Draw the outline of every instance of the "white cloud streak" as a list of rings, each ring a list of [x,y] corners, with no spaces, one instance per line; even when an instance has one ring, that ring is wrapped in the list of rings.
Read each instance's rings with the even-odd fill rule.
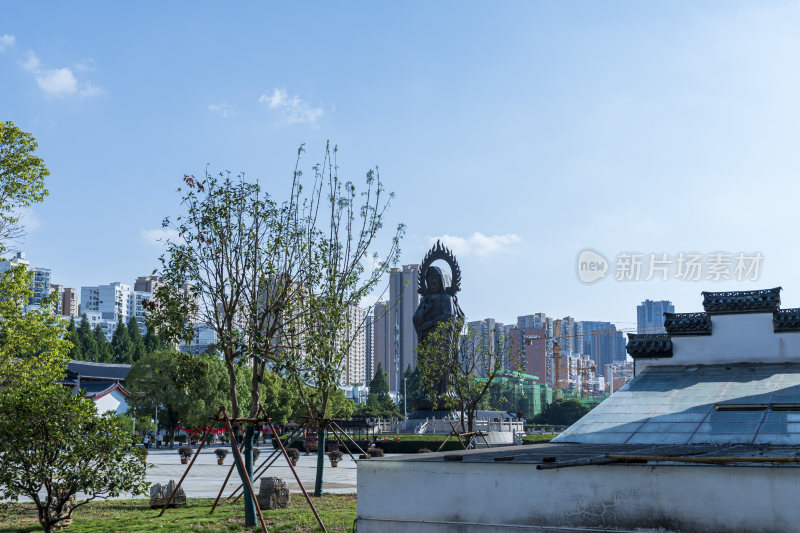
[[[435,237],[430,237],[429,242],[432,246],[438,239],[456,254],[465,256],[472,255],[483,257],[501,253],[510,253],[514,251],[512,247],[522,241],[521,237],[515,234],[493,235],[485,235],[479,232],[475,232],[470,236],[465,238],[456,236],[446,235]]]
[[[14,45],[16,40],[15,36],[12,34],[5,34],[0,37],[0,52],[4,51],[8,48]]]
[[[141,230],[140,236],[143,242],[147,244],[162,247],[169,241],[174,242],[178,241],[179,237],[179,234],[177,230],[168,228],[156,228],[158,229]]]
[[[50,69],[45,68],[36,54],[32,51],[28,51],[26,59],[21,64],[22,68],[33,75],[42,91],[47,95],[53,97],[66,97],[76,95],[83,97],[90,97],[102,95],[103,89],[89,82],[80,82],[69,67]]]
[[[230,118],[236,115],[236,111],[233,106],[224,102],[217,104],[212,104],[208,105],[208,110],[215,113],[223,118]]]
[[[258,103],[267,104],[269,109],[277,111],[281,113],[281,121],[285,124],[293,124],[308,123],[315,127],[317,122],[323,113],[323,109],[320,107],[313,108],[306,102],[296,95],[289,97],[288,93],[283,89],[275,88],[270,96],[266,92],[260,96]]]

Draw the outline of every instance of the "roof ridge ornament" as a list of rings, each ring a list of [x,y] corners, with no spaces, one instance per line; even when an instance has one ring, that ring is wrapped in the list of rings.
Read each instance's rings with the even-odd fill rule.
[[[703,305],[706,313],[713,314],[772,313],[778,311],[780,307],[780,296],[781,286],[776,288],[757,290],[713,292],[703,291]]]

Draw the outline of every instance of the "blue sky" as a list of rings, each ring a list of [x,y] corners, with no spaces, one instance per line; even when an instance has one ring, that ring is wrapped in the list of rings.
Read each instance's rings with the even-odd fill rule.
[[[784,287],[784,306],[800,306],[799,251],[796,244],[800,117],[800,4],[793,2],[727,2],[436,2],[307,4],[179,2],[99,3],[6,3],[0,25],[0,120],[10,120],[39,139],[39,152],[51,170],[49,199],[26,215],[30,232],[23,247],[33,264],[52,268],[55,282],[74,287],[134,279],[154,269],[161,248],[153,241],[163,217],[177,212],[177,187],[183,174],[225,169],[257,177],[279,196],[291,174],[297,147],[306,143],[305,169],[321,158],[326,138],[339,145],[342,173],[357,180],[374,164],[396,198],[388,218],[408,225],[401,262],[418,263],[436,236],[455,249],[464,274],[460,303],[471,320],[490,316],[505,322],[533,312],[633,325],[636,305],[644,299],[672,299],[678,311],[701,311],[700,291]],[[680,253],[762,255],[758,280],[684,280],[618,281],[613,278],[619,253],[678,257]],[[600,252],[610,263],[607,278],[587,286],[578,279],[576,258],[586,247]]]

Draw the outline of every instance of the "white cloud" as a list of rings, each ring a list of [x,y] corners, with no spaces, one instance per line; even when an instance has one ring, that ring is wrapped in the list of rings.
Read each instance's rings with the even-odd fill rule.
[[[95,70],[94,66],[96,62],[91,58],[85,58],[78,62],[75,66],[75,70],[82,72],[91,72]]]
[[[23,69],[33,74],[40,88],[45,94],[55,97],[63,97],[75,95],[86,97],[99,96],[105,91],[90,82],[79,82],[70,68],[66,67],[51,69],[43,68],[41,61],[33,51],[28,51],[26,60],[21,63]]]
[[[323,115],[323,109],[319,107],[313,108],[306,102],[296,95],[289,97],[287,92],[284,89],[274,88],[272,95],[262,94],[259,99],[259,103],[266,103],[269,108],[281,112],[282,123],[289,124],[308,123],[315,126],[317,121]]]
[[[17,214],[19,218],[20,223],[24,228],[25,232],[30,233],[34,232],[41,227],[41,221],[35,213],[31,208],[23,208]]]
[[[233,117],[236,113],[234,107],[224,102],[219,104],[212,104],[208,105],[208,110],[217,114],[223,118],[228,118]]]
[[[14,35],[9,34],[5,34],[0,37],[0,52],[2,52],[6,49],[14,45],[16,39]]]
[[[141,240],[150,245],[161,246],[165,245],[167,241],[176,242],[179,238],[179,234],[177,230],[168,228],[157,228],[159,229],[142,230],[140,234]]]
[[[438,240],[453,251],[456,255],[464,255],[489,256],[495,254],[513,252],[513,246],[522,241],[521,237],[515,234],[493,235],[485,235],[479,232],[475,232],[470,236],[466,238],[456,236],[444,235],[430,238],[428,242],[432,245]]]

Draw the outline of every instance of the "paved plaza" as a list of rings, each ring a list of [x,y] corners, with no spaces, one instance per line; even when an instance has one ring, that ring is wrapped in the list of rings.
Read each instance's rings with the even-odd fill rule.
[[[221,445],[212,445],[201,450],[182,486],[188,498],[203,497],[216,497],[221,486],[233,462],[233,454],[229,445],[223,447],[229,451],[224,465],[218,465],[215,451]],[[166,483],[171,479],[178,481],[185,471],[188,465],[182,465],[178,455],[177,448],[150,449],[147,459],[149,464],[147,480],[153,483]],[[335,469],[330,466],[330,462],[326,458],[324,470],[324,491],[330,493],[355,493],[357,464],[346,453]],[[307,491],[313,492],[317,457],[301,455],[295,469]],[[264,475],[279,477],[285,481],[292,492],[300,492],[300,488],[286,463],[285,459],[279,457]],[[223,495],[228,496],[239,484],[238,474],[234,471]],[[260,465],[273,451],[271,444],[259,445],[262,453],[255,465]],[[258,491],[259,481],[254,488]]]

